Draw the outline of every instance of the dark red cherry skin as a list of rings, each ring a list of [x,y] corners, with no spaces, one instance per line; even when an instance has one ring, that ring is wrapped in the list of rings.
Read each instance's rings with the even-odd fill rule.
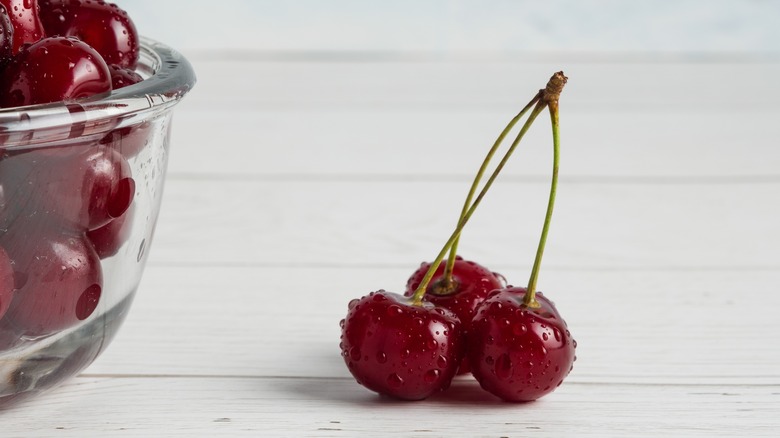
[[[113,90],[117,90],[142,81],[143,79],[140,75],[133,70],[113,64],[108,65],[110,73]]]
[[[104,138],[100,140],[101,144],[109,145],[118,151],[126,158],[131,158],[135,156],[147,145],[151,131],[152,123],[147,121],[133,126],[129,126],[114,130],[107,134]],[[112,85],[113,89],[117,90],[142,81],[142,77],[132,70],[114,65],[110,65],[109,69],[111,73]]]
[[[400,295],[380,290],[350,302],[347,316],[341,323],[342,331],[340,348],[342,356],[350,372],[360,384],[377,393],[405,400],[420,400],[449,387],[464,353],[464,336],[458,318],[448,310],[424,302],[419,306],[411,304],[410,300]]]
[[[423,299],[434,304],[448,309],[454,313],[462,323],[464,331],[468,333],[471,323],[477,308],[486,298],[491,291],[504,287],[505,283],[502,276],[493,272],[481,265],[457,256],[453,269],[454,289],[450,290],[445,295],[440,291],[443,286],[443,274],[446,263],[446,259],[438,267]],[[405,296],[411,297],[414,293],[430,267],[430,263],[422,263],[420,267],[411,275],[407,282]],[[464,359],[457,374],[466,374],[469,370],[468,361]]]
[[[64,101],[71,101],[111,91],[111,80],[108,66],[96,51],[85,43],[72,38],[55,37],[47,38],[22,49],[7,66],[0,82],[0,105],[5,108]]]
[[[92,315],[100,300],[102,289],[102,271],[98,257],[91,245],[83,235],[72,235],[60,232],[54,233],[47,230],[26,229],[26,225],[35,223],[27,222],[17,226],[13,233],[7,233],[1,240],[14,264],[16,292],[4,318],[24,336],[45,336],[70,327]]]
[[[4,66],[8,62],[9,62],[14,53],[13,48],[13,26],[7,11],[0,1],[0,66]]]
[[[468,337],[468,357],[472,373],[483,389],[507,401],[514,402],[533,401],[555,390],[571,371],[575,357],[576,344],[563,320],[552,302],[537,291],[536,297],[541,307],[536,310],[523,305],[523,298],[526,292],[526,288],[510,287],[493,292],[480,306],[474,318]]]
[[[131,69],[136,67],[139,54],[139,38],[135,25],[126,12],[114,4],[99,0],[40,0],[40,17],[47,36],[70,36],[75,37],[91,46],[100,53],[108,64],[114,64]]]
[[[133,204],[129,209],[119,217],[111,221],[102,227],[86,232],[87,237],[93,246],[100,259],[104,259],[116,255],[124,243],[129,239],[132,230],[133,216]]]
[[[0,0],[0,4],[5,8],[13,28],[13,34],[12,53],[18,53],[23,45],[35,43],[45,36],[44,31],[39,15],[39,9],[38,0]]]
[[[0,318],[1,320],[9,307],[12,299],[15,287],[13,266],[9,257],[5,250],[0,246]]]
[[[128,159],[137,156],[148,144],[152,134],[153,123],[146,121],[137,125],[120,128],[112,131],[99,141],[100,144],[108,146],[119,152],[123,156]]]
[[[94,230],[107,224],[112,220],[123,215],[133,201],[135,192],[135,182],[131,176],[131,168],[123,156],[112,148],[104,146],[85,148],[80,152],[66,157],[49,165],[49,171],[42,175],[36,184],[37,190],[35,194],[40,204],[39,208],[42,212],[61,218],[64,226],[78,230]]]

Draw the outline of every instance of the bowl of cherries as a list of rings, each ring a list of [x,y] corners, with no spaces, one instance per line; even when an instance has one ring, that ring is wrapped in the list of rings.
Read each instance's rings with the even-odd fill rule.
[[[173,108],[195,84],[195,74],[186,59],[166,45],[140,37],[129,15],[116,5],[99,0],[0,0],[0,407],[53,387],[90,364],[112,339],[126,315],[141,278],[159,212],[167,164]]]

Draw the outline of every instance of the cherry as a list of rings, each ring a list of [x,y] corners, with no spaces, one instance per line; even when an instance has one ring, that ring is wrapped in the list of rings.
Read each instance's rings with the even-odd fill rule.
[[[4,249],[0,246],[0,319],[2,319],[10,304],[13,294],[15,288],[13,267],[10,258]]]
[[[111,91],[111,81],[108,67],[98,53],[85,43],[73,38],[53,37],[44,39],[23,49],[6,68],[0,83],[0,107],[13,107],[79,99]]]
[[[560,385],[572,368],[576,344],[554,305],[546,298],[536,292],[537,281],[551,221],[557,190],[560,148],[558,110],[559,96],[567,80],[561,71],[553,76],[545,89],[540,91],[537,103],[530,117],[532,119],[548,107],[551,116],[553,140],[553,168],[549,199],[543,227],[535,260],[527,288],[506,288],[495,291],[480,306],[473,320],[468,341],[468,359],[474,376],[484,389],[507,401],[531,401],[551,392]]]
[[[425,300],[435,305],[446,308],[453,312],[462,322],[464,331],[468,333],[477,308],[486,298],[491,291],[505,286],[502,276],[472,261],[468,261],[458,256],[455,261],[450,280],[444,279],[445,264],[441,263],[434,274],[424,296]],[[426,273],[430,269],[431,263],[422,263],[420,267],[414,272],[407,282],[405,296],[412,296],[421,283]],[[457,374],[464,374],[468,372],[468,362],[464,359]]]
[[[107,134],[104,138],[100,140],[100,144],[109,145],[121,153],[124,157],[129,158],[136,156],[147,145],[152,127],[152,123],[146,121],[133,126],[129,126],[114,130]],[[111,73],[112,85],[114,90],[120,89],[125,87],[143,81],[142,77],[132,70],[114,65],[110,65],[109,69]]]
[[[342,355],[349,370],[358,382],[372,391],[402,399],[419,400],[448,388],[464,353],[464,340],[460,322],[454,314],[447,310],[429,303],[416,303],[399,295],[381,290],[350,302],[347,317],[341,321],[342,333],[340,346]]]
[[[472,188],[457,225],[444,246],[423,274],[415,273],[409,281],[406,298],[381,290],[350,302],[347,318],[341,321],[342,332],[340,348],[349,370],[359,383],[377,392],[407,399],[421,399],[437,391],[446,389],[459,364],[449,359],[461,357],[456,353],[440,365],[448,365],[446,381],[433,385],[441,375],[430,367],[436,356],[435,349],[445,346],[461,345],[462,338],[466,338],[470,349],[473,343],[476,353],[468,353],[471,365],[481,367],[483,344],[491,345],[495,343],[493,338],[482,336],[484,321],[491,321],[489,310],[504,304],[488,305],[492,297],[501,297],[508,292],[506,288],[496,289],[477,308],[477,313],[471,321],[473,332],[465,332],[463,322],[451,311],[422,299],[430,292],[434,297],[451,295],[453,303],[466,289],[464,278],[454,274],[459,264],[473,265],[451,254],[446,266],[442,264],[448,251],[452,251],[463,229],[527,131],[544,108],[549,108],[553,125],[554,167],[550,199],[537,257],[527,290],[508,289],[521,297],[514,299],[524,307],[512,313],[512,321],[505,315],[498,319],[500,324],[518,327],[518,321],[535,330],[534,320],[529,319],[529,309],[541,309],[536,312],[552,327],[560,317],[552,304],[540,295],[541,305],[536,299],[535,285],[549,225],[557,186],[559,143],[557,111],[559,96],[567,78],[560,72],[554,75],[548,83],[510,124],[516,123],[532,106],[532,111],[516,138],[475,199],[470,201],[487,163],[495,151],[497,144],[491,150]],[[515,393],[523,391],[533,394],[526,386],[520,388],[509,386],[495,391],[496,395],[512,400],[502,392],[508,388]],[[437,326],[436,335],[458,334],[445,344],[431,336],[431,328]],[[561,338],[566,327],[564,322],[558,330],[539,334],[543,338],[551,336]],[[502,365],[507,365],[506,359],[513,359],[508,352],[501,352]],[[481,385],[490,391],[494,389],[489,377]],[[506,376],[505,368],[512,369],[510,364],[498,370],[500,379]],[[473,283],[479,285],[482,281],[480,270],[471,268],[479,274]],[[548,360],[553,365],[553,357],[561,364],[564,360],[552,354]],[[525,385],[536,384],[527,375]],[[474,374],[479,380],[483,374],[480,369]],[[514,335],[523,334],[519,327]],[[507,128],[497,143],[508,133]],[[437,282],[430,283],[438,273]],[[479,267],[492,276],[489,270]],[[447,321],[437,319],[437,314]]]
[[[53,232],[47,228],[39,229],[33,220],[20,224],[14,231],[1,237],[0,242],[6,249],[13,262],[17,289],[5,317],[11,325],[27,336],[44,336],[72,326],[90,316],[98,305],[102,291],[102,272],[97,254],[83,235],[72,235],[60,232]]]
[[[472,373],[484,389],[507,401],[532,401],[553,391],[571,371],[575,356],[576,342],[572,338],[566,324],[553,304],[540,293],[535,294],[540,307],[532,308],[525,305],[523,300],[527,292],[525,288],[511,287],[495,291],[479,308],[469,332],[467,354]]]
[[[132,231],[133,215],[133,204],[125,213],[100,228],[86,232],[87,237],[93,246],[100,259],[104,259],[117,254],[122,245],[127,241]]]
[[[4,6],[0,2],[0,66],[5,65],[14,54],[13,45],[13,25],[7,11]]]
[[[109,147],[103,146],[89,147],[80,152],[50,164],[50,171],[36,182],[36,195],[40,201],[42,211],[62,217],[63,223],[80,230],[94,230],[123,215],[132,202],[135,192],[135,185],[129,165],[122,155]]]
[[[73,36],[93,47],[105,60],[109,64],[114,64],[131,69],[136,67],[139,55],[139,38],[135,25],[127,13],[114,4],[99,0],[40,0],[41,9],[40,14],[41,21],[48,36]]]
[[[142,81],[143,79],[140,75],[133,70],[114,64],[108,65],[111,77],[112,89],[117,90]]]
[[[149,144],[149,140],[152,133],[153,123],[146,121],[137,125],[120,128],[112,131],[99,141],[100,145],[105,145],[119,152],[123,156],[128,159],[136,156]]]
[[[23,45],[37,42],[44,37],[44,30],[39,15],[39,9],[38,0],[0,0],[0,4],[4,7],[10,20],[13,30],[13,34],[12,53],[18,53]]]

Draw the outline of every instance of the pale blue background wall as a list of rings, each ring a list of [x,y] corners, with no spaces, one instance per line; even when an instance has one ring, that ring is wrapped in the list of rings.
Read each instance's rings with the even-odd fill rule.
[[[143,34],[165,41],[183,50],[228,48],[265,50],[406,51],[599,51],[748,52],[753,53],[780,52],[780,0],[548,0],[544,1],[414,0],[387,1],[363,0],[318,1],[218,0],[117,0],[132,15]]]

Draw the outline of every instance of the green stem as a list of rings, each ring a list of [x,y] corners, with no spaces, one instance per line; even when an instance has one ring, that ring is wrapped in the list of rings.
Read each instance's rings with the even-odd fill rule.
[[[512,119],[500,134],[487,154],[474,179],[469,191],[461,212],[458,223],[462,221],[470,207],[478,186],[486,171],[490,162],[498,149],[506,137],[525,114],[531,108],[539,101],[542,93],[540,92]],[[452,275],[456,258],[460,235],[459,234],[451,246],[443,276],[444,285],[453,285]]]
[[[472,204],[471,204],[452,234],[425,274],[420,284],[415,291],[412,300],[412,305],[421,305],[422,299],[435,272],[445,256],[447,252],[458,238],[462,230],[488,191],[533,122],[548,104],[545,100],[538,100],[533,110],[528,119],[523,126],[512,144]]]
[[[541,263],[545,247],[554,207],[557,190],[559,163],[560,147],[558,102],[556,98],[548,103],[552,123],[553,145],[553,168],[551,186],[547,210],[541,236],[532,271],[524,298],[524,304],[532,308],[538,308],[540,306],[535,297],[536,293],[537,281]]]

